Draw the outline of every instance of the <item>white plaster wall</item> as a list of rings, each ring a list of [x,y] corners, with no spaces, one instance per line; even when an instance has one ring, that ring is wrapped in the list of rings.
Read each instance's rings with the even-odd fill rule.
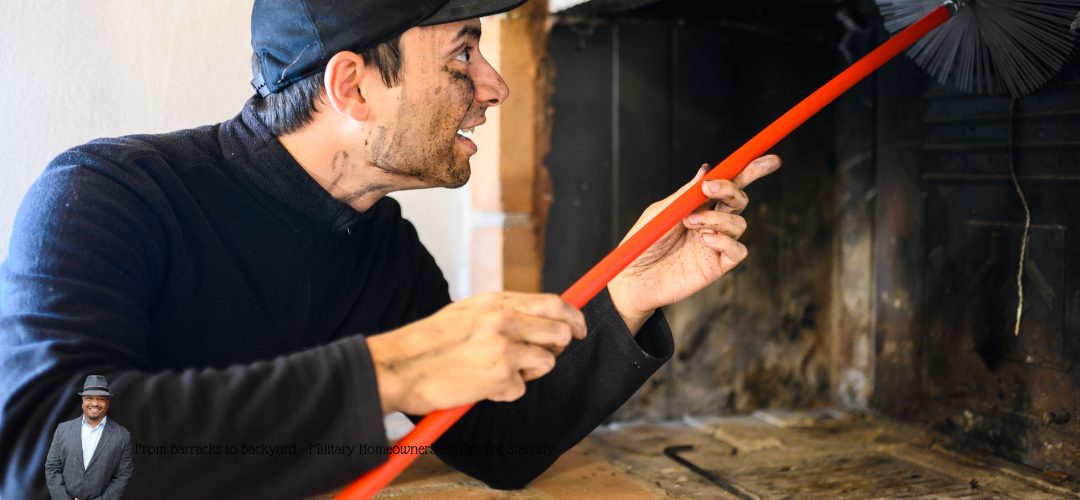
[[[54,156],[67,148],[96,138],[134,133],[162,132],[222,121],[235,115],[252,92],[249,71],[250,49],[249,36],[251,0],[47,0],[0,0],[0,170],[4,177],[0,184],[0,259],[6,258],[14,214],[27,188]],[[468,288],[467,224],[469,200],[467,188],[456,190],[426,190],[396,195],[446,275],[455,298],[461,298]]]

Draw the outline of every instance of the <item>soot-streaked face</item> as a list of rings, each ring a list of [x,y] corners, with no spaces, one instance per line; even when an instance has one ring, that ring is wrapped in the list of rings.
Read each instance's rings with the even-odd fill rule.
[[[402,71],[399,84],[378,98],[384,102],[373,103],[375,124],[364,139],[364,146],[370,148],[372,163],[380,169],[399,175],[417,178],[428,186],[460,187],[468,181],[470,174],[469,158],[477,151],[477,145],[464,135],[485,121],[486,107],[500,105],[509,92],[501,77],[479,52],[480,22],[473,20],[411,29],[401,36]]]

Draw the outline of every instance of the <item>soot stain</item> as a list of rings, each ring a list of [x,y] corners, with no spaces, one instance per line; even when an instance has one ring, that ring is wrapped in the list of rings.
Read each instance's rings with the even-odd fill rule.
[[[348,204],[374,192],[388,190],[391,186],[388,184],[373,184],[352,192],[350,193],[340,200],[341,202]]]
[[[332,192],[344,177],[347,168],[349,157],[348,153],[345,151],[338,151],[334,156],[331,165],[331,170],[335,175],[331,182],[327,188],[327,191]]]

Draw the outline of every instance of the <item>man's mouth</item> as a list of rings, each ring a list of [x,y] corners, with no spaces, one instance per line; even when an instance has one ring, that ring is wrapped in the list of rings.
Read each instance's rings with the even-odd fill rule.
[[[468,151],[469,156],[477,151],[477,145],[470,139],[475,130],[475,125],[468,127],[459,129],[456,135],[456,140],[464,146]]]

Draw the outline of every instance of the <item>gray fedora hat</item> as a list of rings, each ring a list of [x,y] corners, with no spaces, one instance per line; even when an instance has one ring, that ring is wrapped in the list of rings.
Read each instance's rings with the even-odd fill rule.
[[[102,375],[88,375],[85,380],[82,392],[77,394],[81,396],[111,396],[106,378]]]

